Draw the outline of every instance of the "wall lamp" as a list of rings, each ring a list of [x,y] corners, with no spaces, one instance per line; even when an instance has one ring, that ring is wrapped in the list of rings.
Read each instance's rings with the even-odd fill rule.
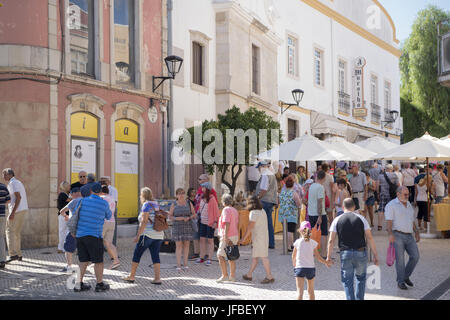
[[[389,111],[390,118],[388,118],[388,120],[381,121],[381,125],[383,125],[383,123],[385,123],[384,128],[389,124],[391,123],[395,123],[399,116],[399,112],[395,110],[391,110],[393,111]]]
[[[302,101],[304,95],[304,91],[300,89],[295,89],[292,91],[292,95],[295,102],[295,104],[288,104],[283,102],[282,101],[280,106],[282,110],[281,109],[281,114],[285,113],[289,108],[293,106],[297,106],[298,107],[300,102]],[[284,109],[283,108],[283,107],[288,107]]]
[[[176,74],[179,73],[180,70],[183,63],[183,59],[177,56],[172,55],[165,58],[165,62],[167,67],[169,76],[163,76],[159,77],[153,76],[152,82],[153,86],[153,92],[155,92],[163,83],[165,81],[169,79],[175,79]],[[159,80],[159,83],[155,83],[157,82],[154,80]]]

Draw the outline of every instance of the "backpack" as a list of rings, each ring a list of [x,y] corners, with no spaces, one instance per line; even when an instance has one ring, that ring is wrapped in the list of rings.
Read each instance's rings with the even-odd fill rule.
[[[397,185],[393,184],[388,177],[385,171],[383,174],[389,186],[389,192],[390,198],[391,200],[396,198],[397,190]]]

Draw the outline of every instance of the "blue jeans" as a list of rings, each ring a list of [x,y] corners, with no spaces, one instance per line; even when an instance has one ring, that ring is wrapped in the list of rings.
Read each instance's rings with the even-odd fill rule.
[[[402,283],[410,277],[416,266],[418,262],[420,257],[416,241],[412,234],[407,235],[394,231],[394,235],[395,239],[394,243],[395,251],[395,262],[397,277],[397,281],[399,284]],[[405,267],[405,251],[409,254],[409,258],[408,262]]]
[[[341,265],[341,279],[345,292],[347,300],[364,300],[365,289],[366,283],[366,272],[367,268],[368,258],[366,250],[365,251],[349,250],[345,250],[340,253]],[[355,297],[354,282],[354,278],[356,275],[356,295]]]
[[[271,248],[275,248],[274,231],[272,216],[272,213],[274,205],[273,203],[265,202],[266,201],[261,201],[263,208],[265,211],[267,216],[269,240],[269,247]]]

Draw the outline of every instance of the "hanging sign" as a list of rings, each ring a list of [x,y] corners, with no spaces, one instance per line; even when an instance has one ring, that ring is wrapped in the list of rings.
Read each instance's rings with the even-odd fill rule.
[[[149,108],[148,113],[148,117],[150,122],[155,124],[158,118],[158,112],[156,108],[156,107],[153,106]]]
[[[353,108],[353,117],[367,117],[367,110],[364,103],[364,66],[366,65],[366,61],[364,57],[358,57],[355,61],[354,72],[353,76],[354,80],[354,95]]]

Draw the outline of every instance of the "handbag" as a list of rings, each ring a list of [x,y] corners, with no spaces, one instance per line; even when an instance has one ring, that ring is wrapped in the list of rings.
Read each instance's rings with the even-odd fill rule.
[[[70,219],[69,219],[67,223],[67,227],[69,231],[75,239],[76,232],[77,234],[77,230],[79,219],[79,212],[82,204],[82,200],[80,200],[80,202],[77,208]]]
[[[161,210],[155,210],[155,207],[150,202],[150,204],[153,208],[155,212],[155,221],[152,221],[149,216],[149,222],[153,224],[153,229],[157,232],[165,231],[165,230],[169,229],[169,226],[167,222],[167,218],[168,213]]]
[[[225,248],[225,252],[229,261],[234,261],[238,259],[239,259],[240,256],[239,249],[238,245],[230,245],[232,246],[227,245]]]
[[[386,263],[388,266],[392,266],[394,264],[395,258],[395,248],[393,243],[390,243],[388,248],[387,253]]]
[[[317,248],[318,249],[320,249],[321,237],[321,231],[320,226],[317,222],[316,225],[312,228],[311,233],[311,239],[312,239],[318,243]]]

